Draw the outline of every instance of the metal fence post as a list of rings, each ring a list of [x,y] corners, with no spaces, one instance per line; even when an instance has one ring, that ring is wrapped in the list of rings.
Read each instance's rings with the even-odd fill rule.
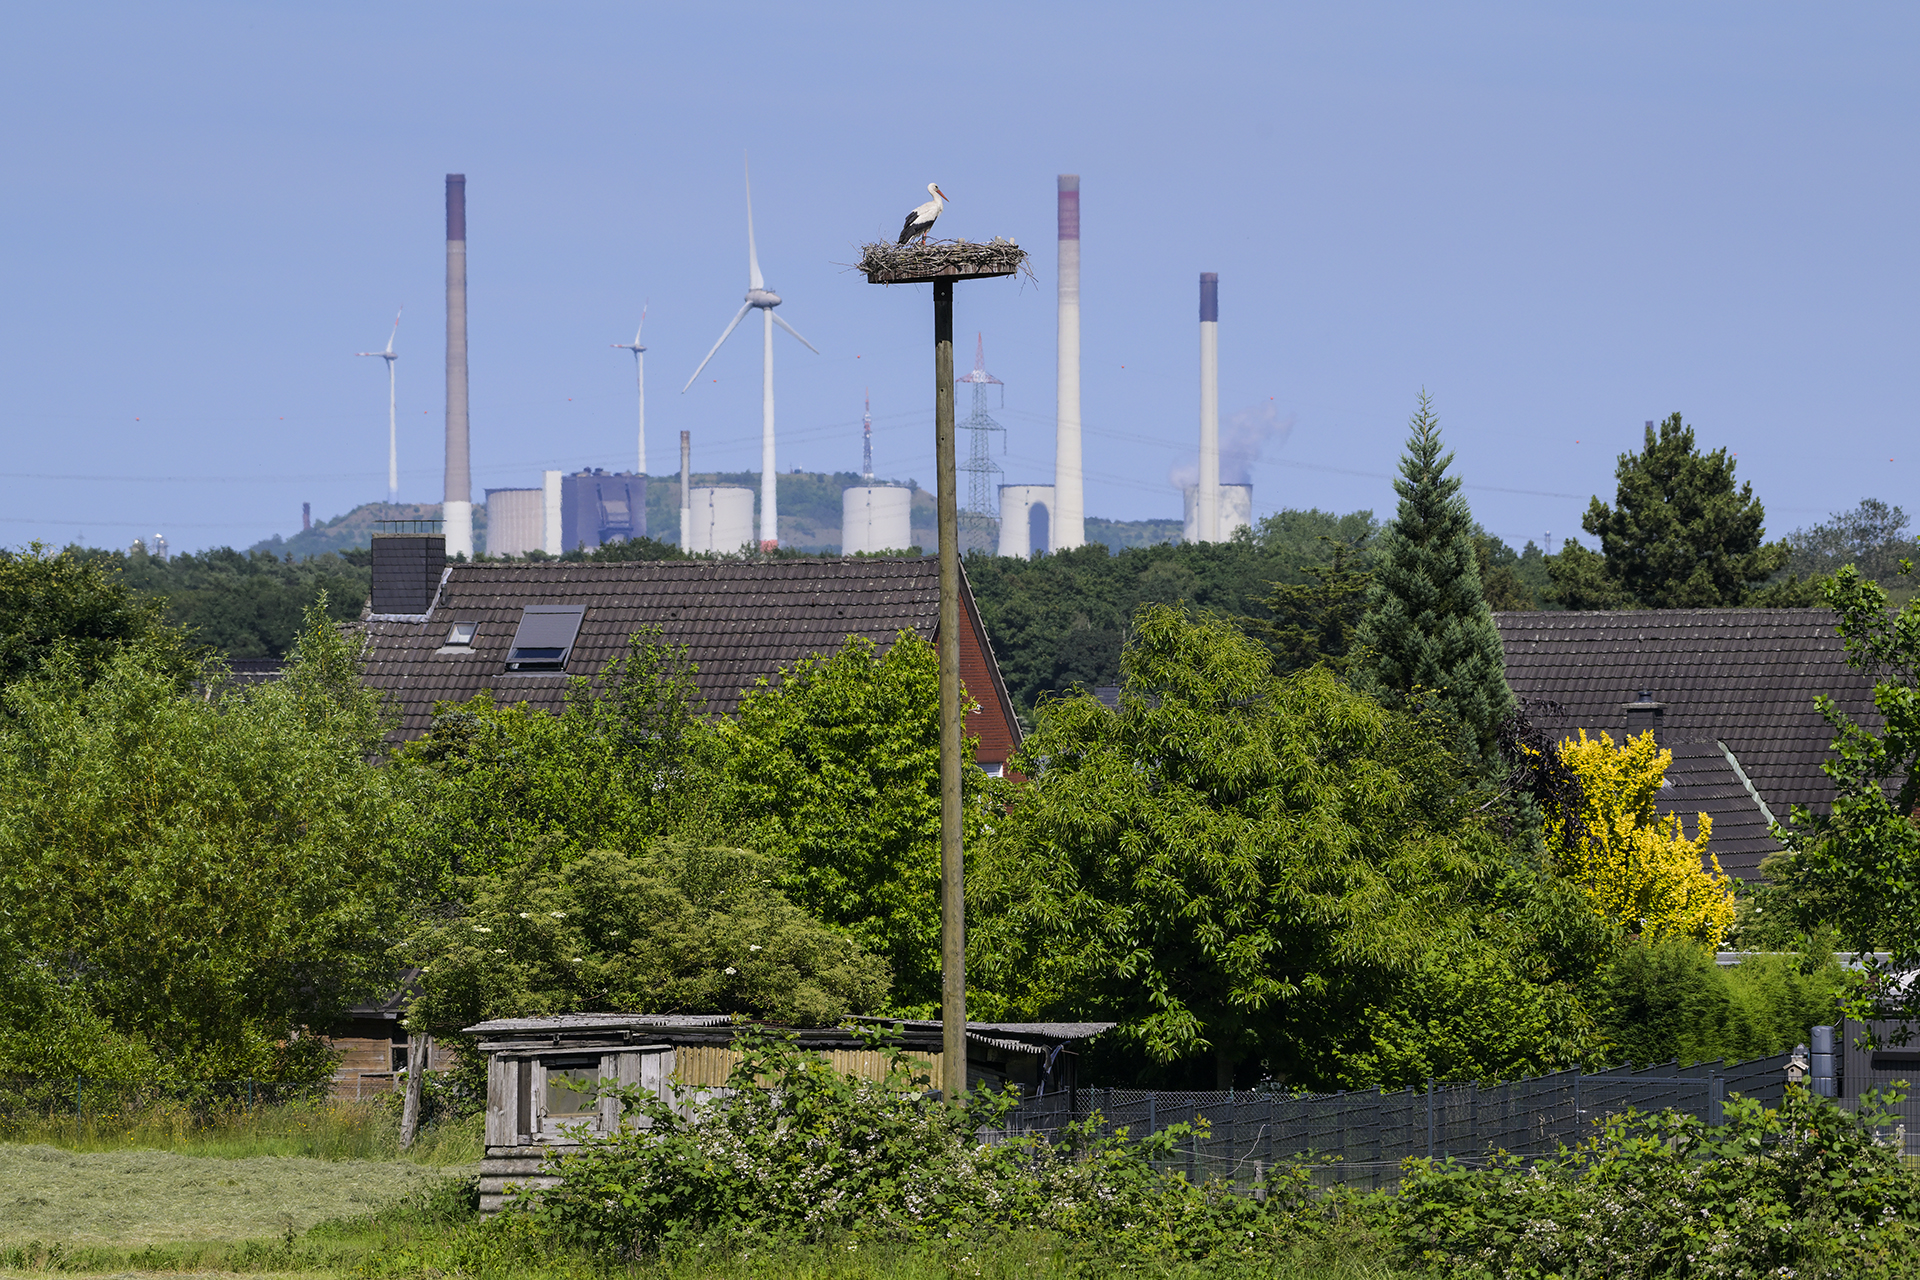
[[[1433,1160],[1435,1152],[1434,1080],[1430,1077],[1426,1086],[1426,1110],[1427,1128],[1426,1155],[1429,1160]]]
[[[1724,1075],[1718,1068],[1711,1072],[1707,1085],[1707,1099],[1708,1125],[1717,1126],[1723,1123]]]

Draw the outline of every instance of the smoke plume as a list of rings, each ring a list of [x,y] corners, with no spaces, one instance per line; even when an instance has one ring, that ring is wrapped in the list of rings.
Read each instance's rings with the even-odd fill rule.
[[[1277,449],[1284,446],[1296,421],[1293,415],[1281,416],[1272,402],[1232,412],[1222,424],[1220,440],[1220,484],[1243,484],[1251,482],[1251,468],[1268,448]],[[1177,490],[1192,487],[1198,483],[1198,453],[1189,456],[1169,472],[1169,480]]]

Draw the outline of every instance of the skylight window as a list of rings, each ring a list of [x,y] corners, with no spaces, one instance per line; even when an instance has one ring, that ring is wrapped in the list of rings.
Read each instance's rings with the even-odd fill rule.
[[[477,628],[477,623],[456,621],[452,624],[444,643],[445,647],[471,647]]]
[[[507,655],[506,670],[510,672],[564,671],[583,619],[585,608],[580,606],[526,606],[523,612]]]

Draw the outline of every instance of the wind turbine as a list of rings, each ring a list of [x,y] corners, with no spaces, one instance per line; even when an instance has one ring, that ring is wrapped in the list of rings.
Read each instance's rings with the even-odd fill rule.
[[[760,543],[762,550],[774,550],[778,545],[773,378],[773,325],[777,324],[818,355],[818,350],[773,310],[782,301],[779,295],[766,288],[758,263],[753,231],[751,203],[750,174],[748,169],[746,180],[749,257],[749,286],[744,303],[683,388],[683,395],[750,310],[759,309],[763,315],[763,429]]]
[[[631,350],[636,360],[636,373],[638,400],[638,449],[636,474],[647,475],[645,435],[645,410],[644,355],[646,348],[640,341],[646,315],[647,307],[643,303],[643,313],[633,341],[628,344],[610,344],[613,348]]]
[[[395,406],[395,363],[397,356],[393,348],[402,309],[396,315],[393,330],[383,351],[364,352],[354,353],[358,356],[384,358],[389,376],[389,475],[388,504],[397,504],[397,424]]]

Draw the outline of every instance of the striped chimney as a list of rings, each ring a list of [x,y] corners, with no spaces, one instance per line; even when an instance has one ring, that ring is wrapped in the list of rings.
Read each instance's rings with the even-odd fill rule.
[[[1200,274],[1200,382],[1199,465],[1197,500],[1198,542],[1219,541],[1220,482],[1218,357],[1218,275],[1210,272]]]
[[[1058,176],[1058,358],[1056,458],[1054,505],[1049,533],[1050,550],[1067,550],[1084,544],[1084,504],[1082,470],[1080,366],[1080,196],[1078,175],[1064,174]]]
[[[446,278],[447,336],[446,353],[445,482],[443,521],[447,556],[474,556],[469,445],[465,175],[448,173],[445,180],[447,241]]]

